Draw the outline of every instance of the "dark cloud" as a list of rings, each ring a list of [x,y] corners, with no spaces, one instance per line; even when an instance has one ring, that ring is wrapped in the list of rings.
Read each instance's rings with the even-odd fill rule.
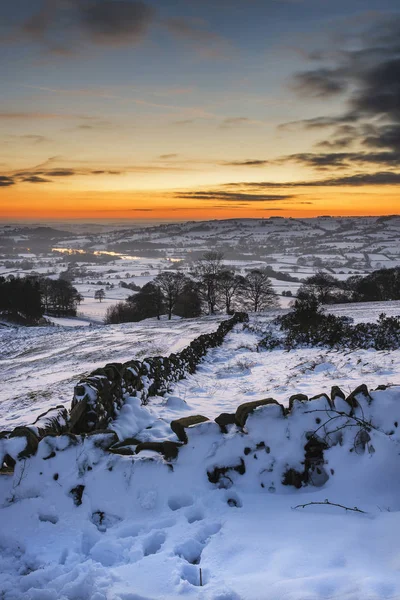
[[[267,160],[257,159],[247,159],[249,160],[237,161],[225,162],[221,163],[222,165],[229,166],[252,166],[259,167],[264,166],[270,163],[271,162]]]
[[[83,40],[88,39],[95,44],[108,45],[132,44],[141,40],[154,21],[155,11],[152,6],[142,1],[126,0],[43,0],[39,9],[23,23],[20,29],[20,33],[45,46],[49,51],[60,54],[72,54],[77,40],[77,33],[80,33]]]
[[[159,159],[163,160],[167,160],[175,158],[177,158],[179,155],[175,153],[170,153],[172,154],[164,154],[159,156]]]
[[[295,75],[292,85],[303,95],[315,96],[323,98],[343,93],[345,100],[345,108],[342,113],[333,117],[329,115],[285,124],[280,128],[287,129],[300,125],[308,129],[320,129],[332,128],[331,136],[319,142],[319,147],[342,148],[353,142],[375,150],[384,149],[388,152],[392,152],[392,156],[379,154],[353,156],[359,162],[373,162],[384,164],[395,164],[399,157],[400,147],[400,14],[395,14],[377,17],[360,32],[360,27],[347,34],[342,34],[341,45],[347,50],[337,50],[337,39],[336,49],[326,53],[321,53],[316,57],[320,61],[329,63],[329,68],[323,65]],[[344,133],[346,127],[350,129]]]
[[[275,163],[283,163],[293,161],[308,167],[319,169],[336,168],[352,168],[355,164],[360,165],[383,165],[387,167],[397,167],[400,161],[400,152],[395,152],[385,151],[383,152],[373,152],[369,153],[363,152],[345,152],[315,153],[298,153],[277,159]]]
[[[37,175],[33,175],[26,177],[22,178],[22,182],[37,183],[47,183],[52,181],[50,180]]]
[[[348,85],[345,75],[340,68],[335,70],[321,68],[321,69],[303,72],[296,74],[293,79],[292,86],[296,91],[307,96],[312,95],[312,96],[324,98],[336,95],[343,92],[347,89]]]
[[[66,168],[57,168],[59,169],[54,169],[47,171],[44,173],[46,176],[59,177],[66,177],[73,176],[77,174],[75,170]]]
[[[120,44],[136,42],[141,39],[146,32],[153,20],[154,14],[154,10],[151,6],[140,1],[118,0],[105,0],[101,2],[95,1],[78,8],[78,12],[81,26],[90,36],[94,42],[101,44]]]
[[[175,197],[182,199],[199,200],[217,200],[227,202],[244,201],[252,203],[259,202],[267,202],[290,199],[294,197],[293,195],[273,195],[259,194],[261,195],[254,194],[218,191],[209,190],[211,191],[200,191],[181,193],[175,194]]]
[[[90,172],[92,173],[90,174],[96,175],[100,175],[104,174],[111,175],[119,175],[123,172],[115,170],[94,170]]]
[[[14,185],[15,183],[14,179],[10,177],[6,176],[1,176],[0,174],[0,187],[8,187]]]
[[[347,186],[356,187],[367,186],[396,185],[400,184],[400,173],[390,172],[385,172],[365,173],[361,173],[353,175],[309,181],[273,182],[237,182],[225,184],[226,187],[237,187],[251,189],[266,189],[307,187],[312,188],[312,187]]]

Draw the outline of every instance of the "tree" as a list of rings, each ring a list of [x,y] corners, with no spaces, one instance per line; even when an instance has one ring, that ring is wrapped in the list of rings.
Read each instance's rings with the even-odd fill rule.
[[[207,305],[209,314],[215,314],[217,304],[218,290],[218,281],[223,269],[223,253],[216,251],[210,251],[205,253],[204,253],[195,266],[194,272],[193,273],[195,278],[199,281],[202,294]]]
[[[0,311],[3,311],[12,318],[20,322],[26,321],[30,323],[35,323],[43,314],[44,309],[42,304],[39,284],[36,278],[28,277],[18,278],[13,277],[6,280],[4,277],[0,277]]]
[[[159,274],[154,280],[154,284],[160,288],[167,309],[168,319],[170,320],[176,303],[181,293],[183,292],[187,279],[183,273],[177,272],[170,272],[166,271]]]
[[[106,296],[105,292],[103,288],[100,289],[95,291],[94,298],[98,300],[100,301],[98,302],[102,302],[102,301],[105,297]]]
[[[139,317],[133,320],[141,320],[147,318],[156,317],[159,319],[165,308],[164,299],[160,288],[152,282],[145,284],[137,294],[132,295],[127,298],[128,303],[135,308],[137,317]]]
[[[176,301],[174,310],[175,314],[184,318],[194,318],[201,315],[201,298],[198,284],[188,278],[181,293],[178,297]]]
[[[265,269],[255,269],[246,274],[245,281],[244,294],[250,304],[251,309],[255,312],[261,311],[268,307],[274,307],[278,305],[277,296],[272,286],[271,280],[269,278]]]
[[[319,302],[323,304],[329,303],[333,298],[335,288],[340,288],[340,282],[336,278],[329,274],[323,271],[319,270],[313,275],[307,278],[303,284],[302,288],[311,288],[316,296]]]
[[[228,314],[232,314],[233,311],[232,306],[233,300],[239,290],[241,290],[244,286],[245,280],[241,275],[236,275],[232,270],[224,269],[220,274],[218,278],[218,288],[220,295],[224,302],[227,315]]]

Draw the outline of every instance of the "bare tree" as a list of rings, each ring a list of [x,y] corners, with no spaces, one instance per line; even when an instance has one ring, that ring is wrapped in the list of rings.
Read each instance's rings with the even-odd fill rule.
[[[226,269],[220,272],[218,279],[218,287],[220,294],[224,301],[227,315],[232,313],[233,298],[237,295],[239,290],[243,288],[245,280],[242,276],[236,274],[230,270]]]
[[[278,305],[277,297],[270,280],[265,269],[254,269],[247,274],[245,278],[245,295],[247,298],[253,311],[257,312],[269,307],[273,307]]]
[[[102,302],[102,301],[105,297],[106,296],[105,292],[103,288],[100,289],[95,291],[94,298],[98,300],[100,301],[98,302]]]
[[[173,310],[179,297],[182,293],[187,282],[187,279],[183,273],[177,272],[170,272],[166,271],[159,274],[154,280],[154,284],[158,286],[162,293],[164,298],[168,314],[168,319],[171,319]]]
[[[223,269],[222,261],[224,255],[220,252],[214,251],[210,251],[203,254],[202,258],[197,262],[193,274],[200,284],[203,297],[207,305],[209,314],[215,314],[217,304],[218,290],[218,280]]]

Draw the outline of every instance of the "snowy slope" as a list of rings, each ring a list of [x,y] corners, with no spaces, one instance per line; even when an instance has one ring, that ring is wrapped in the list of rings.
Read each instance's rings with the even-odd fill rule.
[[[70,407],[74,386],[83,375],[109,362],[123,362],[136,358],[143,358],[147,356],[165,355],[181,350],[198,335],[215,330],[220,319],[206,318],[199,320],[183,320],[177,319],[170,322],[151,319],[142,322],[118,325],[82,327],[44,327],[28,328],[24,327],[0,329],[0,380],[2,384],[0,388],[0,428],[11,429],[18,425],[32,423],[39,414],[59,403]]]

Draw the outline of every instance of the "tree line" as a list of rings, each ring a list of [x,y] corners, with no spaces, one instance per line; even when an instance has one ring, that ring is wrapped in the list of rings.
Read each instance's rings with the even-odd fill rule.
[[[204,254],[195,264],[189,275],[179,272],[165,271],[156,276],[154,280],[144,285],[138,293],[129,297],[124,301],[108,308],[105,323],[116,323],[136,321],[151,317],[159,317],[166,313],[169,320],[175,315],[187,318],[193,318],[205,313],[212,315],[219,311],[223,310],[228,314],[245,309],[258,312],[270,307],[278,306],[277,297],[266,269],[252,269],[245,277],[224,266],[222,253],[211,251]]]
[[[76,316],[77,305],[83,298],[68,280],[61,279],[52,280],[48,278],[30,277],[17,278],[12,277],[0,277],[0,312],[11,319],[23,323],[34,324],[42,317],[44,313],[56,316]]]
[[[320,304],[330,304],[354,302],[387,301],[400,300],[400,267],[394,268],[376,270],[365,276],[352,276],[344,281],[339,280],[330,274],[325,272],[321,271],[306,279],[298,291],[298,298],[305,298],[313,295]]]

